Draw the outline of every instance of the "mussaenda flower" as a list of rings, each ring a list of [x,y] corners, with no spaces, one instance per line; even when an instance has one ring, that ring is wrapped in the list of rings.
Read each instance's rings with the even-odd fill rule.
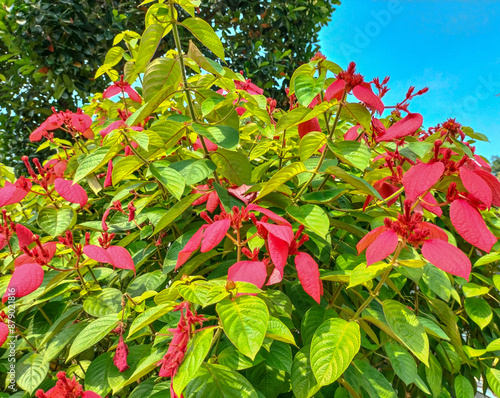
[[[384,105],[379,97],[372,91],[370,83],[365,82],[364,78],[361,74],[355,73],[356,67],[355,63],[351,62],[349,65],[347,70],[341,72],[336,76],[336,80],[327,88],[325,95],[325,99],[329,101],[334,98],[341,100],[344,94],[351,92],[359,100],[371,109],[376,111],[381,114],[384,112]]]
[[[360,240],[357,245],[358,255],[366,250],[367,267],[384,259],[395,251],[399,243],[420,247],[424,258],[437,267],[451,274],[459,276],[468,280],[472,266],[468,257],[459,249],[448,242],[448,236],[442,229],[431,223],[423,222],[421,213],[411,213],[412,201],[407,199],[404,203],[404,214],[400,214],[395,222],[387,217],[384,221],[384,225],[373,230]]]
[[[59,372],[57,375],[58,380],[56,386],[45,392],[41,389],[36,392],[35,396],[38,398],[103,398],[96,393],[92,391],[83,391],[83,387],[76,381],[75,375],[71,380],[67,377],[65,372]]]
[[[111,98],[121,93],[127,93],[130,99],[135,102],[142,103],[142,99],[135,89],[133,89],[129,83],[123,80],[125,76],[121,75],[120,79],[116,81],[109,87],[103,92],[103,98]]]

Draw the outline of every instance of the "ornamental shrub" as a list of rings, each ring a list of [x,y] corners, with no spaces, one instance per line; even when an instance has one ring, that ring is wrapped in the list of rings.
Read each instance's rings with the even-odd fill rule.
[[[476,391],[500,393],[499,273],[500,185],[486,160],[475,153],[474,142],[487,137],[451,119],[424,130],[422,115],[410,111],[412,99],[428,91],[411,87],[398,104],[383,103],[390,78],[366,80],[351,63],[345,70],[319,54],[298,68],[291,78],[286,108],[263,96],[262,88],[224,66],[224,49],[215,31],[196,15],[195,1],[171,0],[150,6],[143,35],[119,34],[126,48],[111,47],[100,71],[114,77],[114,83],[80,110],[55,110],[29,137],[55,154],[46,162],[23,157],[27,172],[16,179],[10,169],[2,165],[0,242],[2,311],[0,324],[1,362],[5,391],[16,397],[253,397],[473,397]],[[153,60],[156,48],[165,35],[173,36],[176,48]],[[180,36],[188,30],[197,40],[182,49]],[[201,45],[212,51],[214,59],[201,54]],[[122,72],[113,69],[123,58],[126,62]],[[177,20],[181,8],[191,16]]]

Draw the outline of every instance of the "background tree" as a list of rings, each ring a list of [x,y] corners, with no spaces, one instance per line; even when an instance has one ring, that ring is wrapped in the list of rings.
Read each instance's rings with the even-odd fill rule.
[[[49,115],[52,105],[59,110],[74,109],[86,100],[88,95],[102,90],[110,81],[105,78],[93,79],[116,34],[124,30],[143,31],[145,8],[137,7],[138,1],[86,0],[21,0],[4,0],[0,15],[0,77],[3,81],[0,86],[0,102],[2,106],[0,117],[0,163],[23,167],[20,158],[23,154],[33,155],[36,148],[29,144],[28,135]],[[338,0],[264,1],[215,0],[202,2],[196,14],[218,28],[227,54],[226,62],[234,70],[239,70],[282,104],[286,99],[283,88],[287,85],[292,72],[302,63],[307,62],[318,49],[318,34],[321,28],[329,22]],[[159,48],[159,54],[174,46],[170,35]],[[191,38],[186,33],[183,38],[187,41]]]
[[[492,174],[497,175],[500,173],[500,157],[498,156],[493,156],[491,160]]]

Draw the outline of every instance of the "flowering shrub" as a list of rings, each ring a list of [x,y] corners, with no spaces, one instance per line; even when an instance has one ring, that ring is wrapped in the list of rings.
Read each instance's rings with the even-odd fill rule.
[[[16,397],[268,397],[394,397],[399,396],[472,397],[478,389],[500,392],[499,276],[498,271],[500,183],[485,160],[475,153],[473,143],[486,137],[452,120],[424,130],[422,115],[410,112],[411,99],[428,91],[411,88],[400,104],[383,103],[390,78],[367,80],[351,64],[344,70],[320,54],[297,69],[291,80],[288,109],[282,109],[249,80],[201,54],[197,46],[204,45],[223,61],[225,52],[213,28],[195,16],[195,1],[171,1],[150,6],[142,38],[126,33],[118,36],[101,69],[116,77],[112,67],[125,58],[124,74],[82,110],[56,110],[30,137],[55,153],[47,162],[25,158],[26,174],[17,178],[2,165],[0,244],[3,274],[0,283],[4,306],[0,324],[0,341],[6,390]],[[153,60],[157,46],[165,35],[173,35],[178,48]],[[199,41],[181,49],[180,33],[188,29]]]

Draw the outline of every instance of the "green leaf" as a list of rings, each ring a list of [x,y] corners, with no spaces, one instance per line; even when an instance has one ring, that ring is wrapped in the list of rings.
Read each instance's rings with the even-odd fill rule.
[[[454,389],[456,398],[474,398],[475,395],[473,387],[467,378],[461,375],[457,375],[455,378],[454,383]]]
[[[229,180],[230,182],[239,186],[245,184],[250,184],[252,171],[252,166],[246,156],[239,152],[235,151],[231,151],[221,148],[220,147],[217,151],[212,153],[211,156],[212,161],[216,164],[221,175]]]
[[[241,208],[244,204],[243,202],[235,197],[229,193],[227,189],[213,181],[213,186],[222,205],[227,213],[231,213],[234,206]]]
[[[301,162],[303,162],[310,158],[311,156],[326,144],[327,137],[324,133],[320,132],[312,131],[307,134],[300,140],[299,147],[299,154]]]
[[[79,314],[82,308],[83,307],[80,305],[73,304],[67,308],[62,315],[53,322],[49,329],[45,334],[43,338],[40,342],[40,347],[50,340],[65,327],[67,323],[72,322]]]
[[[500,351],[500,338],[498,338],[490,342],[486,348],[487,351],[491,352],[496,351]]]
[[[295,345],[295,340],[292,334],[289,329],[280,319],[270,316],[267,329],[265,336],[269,338],[290,344]]]
[[[311,76],[307,75],[298,75],[294,80],[294,84],[295,94],[299,103],[307,108],[313,100],[322,90],[323,82],[322,80],[318,81]]]
[[[361,376],[361,384],[371,398],[397,398],[397,394],[392,387],[391,383],[385,378],[383,374],[367,362],[359,360],[354,360],[353,365],[356,370]]]
[[[76,323],[70,325],[62,330],[51,340],[46,349],[44,355],[44,363],[49,363],[55,358],[64,350],[66,349],[75,338],[83,329],[87,325],[84,323]]]
[[[486,371],[486,378],[489,386],[495,395],[500,396],[500,370],[499,370],[492,368],[487,368]]]
[[[109,383],[108,377],[111,371],[111,368],[114,364],[112,359],[113,353],[109,352],[96,356],[87,369],[85,376],[85,389],[92,391],[99,395],[104,397],[111,391],[111,387]]]
[[[306,345],[299,350],[295,356],[292,364],[291,375],[292,390],[296,398],[307,398],[311,397],[319,391],[321,387],[317,382],[312,370],[310,359],[310,345]]]
[[[152,24],[147,27],[142,36],[137,54],[135,66],[133,74],[126,79],[131,83],[135,80],[140,73],[142,73],[147,64],[153,57],[162,38],[166,32],[166,27],[159,23],[157,24]],[[170,23],[167,28],[171,28]]]
[[[287,182],[300,173],[307,172],[307,170],[304,164],[300,162],[295,162],[283,168],[273,175],[269,181],[265,184],[258,195],[257,200],[273,192],[280,186]]]
[[[306,202],[320,204],[324,203],[328,203],[336,199],[346,192],[346,190],[338,188],[340,189],[333,189],[322,191],[316,191],[304,194],[301,198],[301,201]]]
[[[210,25],[204,20],[200,18],[187,18],[180,24],[185,27],[205,46],[215,54],[220,59],[224,60],[224,49],[222,44],[219,38]]]
[[[153,235],[155,235],[159,232],[166,227],[178,217],[186,210],[188,209],[193,202],[197,199],[203,195],[199,194],[191,194],[178,202],[167,211],[160,219],[155,226]]]
[[[292,363],[292,351],[290,345],[284,342],[280,341],[274,341],[271,345],[270,350],[262,350],[262,355],[264,359],[265,364],[271,367],[285,372],[290,374]]]
[[[169,167],[179,172],[180,175],[184,178],[186,185],[194,185],[205,179],[211,175],[216,168],[216,165],[211,161],[207,159],[188,159],[180,161],[173,163],[171,163]]]
[[[425,374],[428,386],[429,386],[432,393],[433,397],[438,397],[441,391],[442,379],[443,374],[443,370],[438,360],[435,356],[431,355],[429,358],[429,366],[425,368]]]
[[[219,146],[231,150],[235,150],[239,143],[239,131],[229,126],[220,125],[218,126],[209,126],[205,127],[196,123],[193,123],[192,127],[197,134],[207,138],[208,139]]]
[[[155,271],[146,273],[134,279],[127,287],[126,292],[132,297],[137,297],[141,296],[144,292],[148,291],[157,290],[163,283],[167,277],[160,269]]]
[[[417,318],[422,325],[423,325],[426,332],[432,336],[446,340],[450,340],[450,339],[440,326],[438,325],[433,321],[427,318],[421,317],[417,317]]]
[[[411,355],[403,348],[398,344],[394,342],[389,342],[384,345],[384,348],[387,354],[393,369],[396,374],[407,386],[414,382],[417,376],[417,365],[415,361]]]
[[[196,281],[187,285],[179,285],[178,290],[179,294],[187,301],[204,306],[207,299],[207,295],[213,286],[209,283],[204,281]]]
[[[117,325],[119,320],[117,314],[112,314],[97,319],[89,323],[78,335],[71,346],[69,354],[65,362],[67,362],[83,351],[97,343],[101,340]]]
[[[339,318],[328,319],[321,324],[315,332],[312,339],[310,351],[311,355],[311,367],[318,384],[322,386],[330,384],[337,380],[347,368],[354,357],[360,348],[361,340],[359,325],[354,322],[348,322]]]
[[[115,186],[126,177],[128,176],[138,169],[143,165],[143,161],[139,158],[135,156],[128,156],[118,160],[113,166],[112,177],[113,186]]]
[[[339,167],[337,166],[331,166],[327,168],[326,173],[332,174],[336,177],[343,180],[357,189],[377,198],[383,200],[379,193],[369,183],[362,179],[352,174],[348,173]]]
[[[276,127],[275,134],[278,134],[287,129],[296,126],[301,123],[310,120],[327,111],[331,106],[329,103],[323,102],[323,103],[316,105],[313,110],[305,107],[296,108],[285,114],[277,121]]]
[[[369,148],[363,143],[355,141],[341,141],[343,142],[328,143],[329,147],[343,162],[362,170],[366,169],[369,166],[371,157],[371,152]]]
[[[222,365],[210,364],[203,364],[199,370],[187,386],[185,394],[186,397],[195,398],[258,398],[257,393],[252,385],[240,374]]]
[[[306,313],[302,319],[301,326],[300,330],[303,344],[305,346],[310,344],[312,340],[314,333],[318,327],[318,326],[328,319],[336,318],[338,315],[335,311],[331,309],[327,309],[323,307],[318,305],[310,308]]]
[[[329,219],[326,213],[320,206],[311,204],[300,206],[291,205],[286,208],[286,212],[294,219],[298,222],[302,224],[307,228],[311,230],[319,235],[324,238],[328,234],[330,225]]]
[[[424,272],[422,276],[422,279],[432,292],[436,294],[445,301],[449,301],[451,294],[451,290],[452,286],[447,274],[445,272],[433,265],[428,263],[424,267]]]
[[[371,128],[371,114],[364,105],[357,103],[349,103],[344,105],[341,111],[341,117],[349,119],[353,121],[353,124],[359,124],[364,127],[369,132]]]
[[[47,376],[49,369],[49,363],[44,363],[43,359],[43,355],[39,353],[31,352],[20,359],[16,364],[15,369],[16,373],[15,380],[20,388],[26,391],[31,395],[45,378]]]
[[[197,372],[206,356],[211,346],[214,328],[209,328],[198,331],[193,337],[189,342],[183,360],[179,367],[174,379],[174,390],[179,397],[186,386]]]
[[[225,299],[217,304],[216,310],[219,315],[224,331],[233,344],[245,355],[253,360],[262,345],[267,329],[269,319],[269,315],[267,307],[261,299],[253,296],[240,296],[233,300]]]
[[[169,167],[169,162],[160,160],[150,164],[149,169],[152,175],[159,180],[161,184],[178,200],[180,200],[184,191],[185,187],[185,183],[184,179],[181,174],[174,169]]]
[[[372,280],[380,275],[390,267],[390,265],[386,263],[379,262],[367,267],[366,263],[363,262],[355,267],[352,271],[350,275],[349,283],[348,288],[352,288],[354,287]]]
[[[414,354],[418,358],[428,366],[429,350],[429,344],[428,337],[422,325],[418,320],[415,314],[402,303],[392,300],[385,300],[383,303],[383,309],[385,317],[390,328],[394,333]]]
[[[120,290],[112,288],[106,288],[97,294],[92,294],[87,297],[84,302],[83,305],[84,310],[90,315],[96,317],[100,317],[111,314],[115,314],[121,311],[121,303],[123,295]]]
[[[235,370],[241,370],[249,368],[254,366],[263,361],[265,359],[259,352],[253,361],[239,351],[232,345],[224,349],[219,355],[217,359],[220,364]]]
[[[181,80],[181,69],[178,61],[171,58],[157,58],[147,67],[144,77],[143,86],[143,94],[145,102],[148,102],[152,100],[158,92],[163,91],[165,96],[167,96],[176,91]]]
[[[491,321],[493,317],[492,309],[488,303],[484,299],[480,298],[466,298],[464,303],[464,307],[468,316],[483,330]]]
[[[132,323],[130,327],[128,337],[132,336],[134,333],[147,326],[167,313],[171,311],[174,307],[174,305],[170,303],[165,303],[148,309],[139,315]]]
[[[121,61],[123,54],[125,51],[122,47],[116,46],[115,47],[111,47],[108,51],[105,57],[103,65],[108,65],[106,66],[112,67],[119,63]]]
[[[59,236],[72,227],[76,222],[76,212],[72,207],[64,206],[58,209],[50,207],[43,207],[38,214],[37,221],[38,224],[45,232],[53,237]]]
[[[116,152],[113,147],[107,146],[99,147],[85,157],[78,167],[73,178],[73,182],[76,183],[78,182],[107,163]]]
[[[472,283],[467,283],[461,287],[464,294],[467,298],[471,297],[480,296],[487,294],[489,292],[490,288],[486,286],[482,286]]]

